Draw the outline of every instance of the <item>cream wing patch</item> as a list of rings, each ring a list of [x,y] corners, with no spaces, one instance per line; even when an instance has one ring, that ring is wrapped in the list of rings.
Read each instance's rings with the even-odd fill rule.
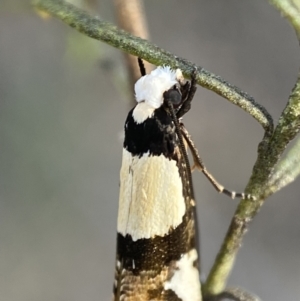
[[[182,190],[182,182],[175,161],[168,159],[162,155],[158,156],[151,156],[147,153],[141,157],[133,156],[125,149],[123,149],[122,167],[120,173],[121,184],[120,189],[119,203],[118,224],[117,229],[122,235],[131,234],[133,241],[143,238],[152,238],[157,235],[162,236],[166,235],[169,231],[171,227],[175,228],[182,222],[182,218],[186,210]]]
[[[191,249],[188,253],[184,254],[180,260],[176,264],[176,269],[174,274],[171,279],[164,284],[164,289],[167,290],[169,289],[174,291],[179,298],[184,301],[202,301],[201,294],[201,289],[200,284],[199,273],[196,267],[194,267],[194,262],[197,260],[198,256],[196,249]]]
[[[145,102],[140,102],[142,103],[138,103],[134,109],[132,114],[134,121],[138,124],[142,123],[143,122],[147,119],[152,117],[154,113],[155,108],[154,108],[147,103]]]

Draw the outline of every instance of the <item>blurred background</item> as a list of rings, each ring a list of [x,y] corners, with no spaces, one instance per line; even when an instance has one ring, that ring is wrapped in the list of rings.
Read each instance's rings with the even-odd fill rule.
[[[114,266],[119,181],[122,147],[122,130],[134,89],[128,86],[122,53],[100,42],[87,38],[56,19],[42,20],[25,0],[1,0],[0,7],[0,282],[0,301],[55,301],[111,300]],[[144,3],[152,42],[159,46],[189,60],[222,77],[250,94],[270,111],[276,123],[296,79],[299,66],[299,46],[294,32],[276,10],[265,1],[254,0],[200,1],[151,0]],[[300,179],[270,198],[250,226],[229,282],[229,286],[241,286],[259,295],[264,301],[299,300],[300,294]],[[199,87],[191,111],[185,118],[185,123],[193,137],[206,166],[223,185],[238,192],[244,189],[256,158],[257,146],[263,135],[262,127],[246,113],[210,91]],[[201,232],[201,246],[204,278],[210,269],[238,202],[217,193],[201,173],[197,173],[194,178]],[[116,24],[112,1],[94,1],[94,14]]]

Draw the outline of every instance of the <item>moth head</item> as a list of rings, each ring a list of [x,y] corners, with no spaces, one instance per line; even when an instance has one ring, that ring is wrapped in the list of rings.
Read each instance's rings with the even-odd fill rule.
[[[164,67],[159,67],[154,70],[149,74],[142,77],[136,82],[135,87],[135,95],[137,102],[144,102],[155,109],[159,108],[163,104],[166,99],[170,100],[175,108],[181,105],[182,99],[182,94],[181,89],[184,85],[184,79],[182,74],[181,69],[173,70],[168,66],[162,66]]]
[[[168,90],[163,93],[164,104],[165,103],[171,102],[174,108],[178,108],[182,103],[182,97],[181,86],[177,84],[173,86]]]

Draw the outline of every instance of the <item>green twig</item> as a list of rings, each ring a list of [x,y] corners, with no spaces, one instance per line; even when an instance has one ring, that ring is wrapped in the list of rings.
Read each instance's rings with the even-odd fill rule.
[[[278,150],[274,155],[280,156],[280,155],[287,145],[297,134],[300,128],[300,73],[297,82],[291,94],[287,105],[281,116],[277,127],[275,131],[274,137],[271,141],[270,146],[270,151]],[[279,162],[269,180],[267,188],[264,192],[264,197],[267,197],[283,188],[296,179],[296,178],[300,173],[300,140],[299,137],[297,142],[288,153],[283,160]]]
[[[223,301],[227,300],[236,301],[261,301],[261,299],[255,295],[246,291],[246,290],[239,288],[229,288],[217,295],[206,298],[205,301]]]
[[[242,200],[239,205],[232,220],[224,241],[217,256],[213,266],[203,287],[203,295],[207,296],[220,294],[224,289],[229,275],[231,271],[239,248],[249,223],[257,213],[263,204],[266,198],[290,182],[283,178],[288,177],[286,173],[293,174],[294,178],[299,174],[299,167],[294,167],[293,172],[291,166],[288,168],[284,167],[284,162],[278,165],[274,173],[274,169],[286,147],[295,137],[299,131],[300,127],[300,76],[297,81],[288,101],[287,105],[282,114],[273,135],[269,141],[260,145],[258,157],[253,169],[252,175],[245,191],[257,197],[256,201]],[[275,186],[273,175],[280,175],[280,186]]]
[[[289,151],[285,158],[279,162],[274,171],[269,181],[269,187],[265,191],[265,196],[267,197],[272,194],[278,191],[292,182],[300,175],[300,141],[299,137],[296,143]]]
[[[300,172],[299,167],[290,165],[286,167],[285,161],[277,166],[275,173],[274,168],[278,162],[288,143],[294,139],[300,128],[300,99],[299,95],[300,83],[299,78],[289,99],[288,104],[283,112],[273,135],[268,143],[259,151],[258,158],[253,169],[253,172],[245,192],[253,195],[257,198],[255,201],[243,200],[240,203],[234,215],[224,241],[217,256],[213,266],[203,287],[203,292],[204,296],[216,295],[221,293],[225,288],[228,277],[233,267],[236,256],[249,223],[257,213],[263,204],[266,198],[292,181],[286,177],[293,176],[293,181]],[[294,160],[299,161],[299,147],[297,153],[293,152],[293,156]],[[280,186],[276,186],[274,179],[279,176]]]
[[[300,1],[298,0],[269,0],[270,3],[280,11],[283,16],[287,19],[295,30],[297,35],[298,39],[300,39]]]
[[[90,37],[104,42],[125,52],[141,58],[155,65],[167,65],[173,68],[180,68],[185,76],[188,78],[194,69],[194,64],[176,56],[160,48],[146,40],[136,37],[97,17],[93,17],[71,4],[61,0],[34,0],[33,5],[38,9],[46,12],[60,19],[80,32]],[[273,122],[272,118],[265,108],[259,104],[250,96],[236,87],[230,84],[221,78],[198,66],[197,83],[206,88],[213,91],[241,108],[247,112],[252,116],[262,125],[266,132],[266,137],[270,137],[273,130]]]

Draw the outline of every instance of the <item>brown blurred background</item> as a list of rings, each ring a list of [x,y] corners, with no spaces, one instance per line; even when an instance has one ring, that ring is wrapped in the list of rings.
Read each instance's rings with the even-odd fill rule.
[[[0,301],[54,301],[110,300],[113,282],[118,194],[122,146],[122,127],[128,111],[132,87],[126,86],[126,72],[120,51],[83,36],[56,19],[42,20],[24,0],[0,0],[0,148]],[[299,67],[299,46],[293,31],[279,13],[265,1],[254,0],[240,1],[236,0],[192,1],[151,0],[145,3],[151,37],[154,43],[219,75],[254,96],[277,120],[286,103],[290,91],[294,85]],[[299,180],[269,199],[250,227],[228,285],[244,287],[256,293],[265,301],[300,300],[300,184]],[[185,118],[185,124],[194,138],[206,165],[219,181],[231,189],[244,190],[256,157],[257,145],[263,134],[262,128],[244,112],[213,93],[199,87],[192,110]],[[226,231],[237,202],[217,193],[201,174],[196,174],[194,180],[200,218],[203,272],[207,274]],[[115,22],[112,2],[95,0],[95,14],[108,21]]]

